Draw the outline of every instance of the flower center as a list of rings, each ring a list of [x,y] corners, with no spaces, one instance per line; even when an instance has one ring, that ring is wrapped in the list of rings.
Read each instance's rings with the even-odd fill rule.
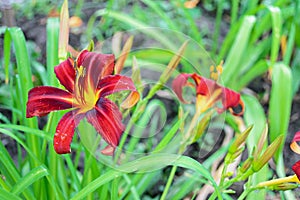
[[[74,106],[80,109],[78,113],[84,113],[92,109],[93,109],[97,102],[98,98],[95,87],[91,84],[90,80],[87,79],[90,78],[86,76],[85,67],[81,66],[77,68],[76,73],[76,78],[74,96]]]

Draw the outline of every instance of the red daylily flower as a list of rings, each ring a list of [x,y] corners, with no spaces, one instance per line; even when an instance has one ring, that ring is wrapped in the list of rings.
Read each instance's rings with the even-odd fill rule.
[[[191,86],[195,87],[197,96],[197,101],[196,106],[203,112],[212,107],[217,101],[221,100],[223,107],[217,109],[220,114],[226,110],[229,110],[232,114],[237,115],[242,115],[244,111],[244,105],[240,97],[240,94],[236,92],[225,87],[220,86],[214,81],[203,77],[199,75],[194,73],[195,74],[181,74],[174,79],[172,86],[174,91],[178,97],[181,102],[185,103],[189,103],[184,100],[182,94],[182,90],[184,86]],[[241,106],[242,110],[238,113],[234,112],[233,108],[237,107]],[[194,80],[195,84],[188,82],[189,77]]]
[[[139,99],[139,94],[130,78],[122,75],[112,75],[114,68],[114,55],[110,54],[100,54],[84,50],[79,55],[76,60],[69,58],[58,65],[54,69],[56,75],[61,84],[67,89],[65,90],[48,86],[41,86],[31,89],[28,94],[26,117],[43,116],[53,111],[68,109],[73,109],[66,113],[59,122],[54,137],[54,149],[58,154],[71,153],[70,146],[74,133],[76,127],[85,116],[88,122],[94,126],[96,130],[109,145],[102,151],[103,154],[112,155],[124,130],[124,126],[122,123],[122,115],[117,105],[106,97],[113,93],[125,90],[132,91],[127,98],[121,105],[124,108],[131,108]]]
[[[300,160],[296,162],[292,167],[292,169],[296,175],[298,179],[298,183],[300,183]]]

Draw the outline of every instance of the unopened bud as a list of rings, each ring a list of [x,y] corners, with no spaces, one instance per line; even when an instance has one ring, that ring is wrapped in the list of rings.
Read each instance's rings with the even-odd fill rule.
[[[248,157],[244,162],[239,169],[239,170],[241,173],[245,173],[249,168],[252,164],[254,159],[253,157]]]
[[[281,143],[283,139],[283,135],[281,135],[275,139],[268,147],[265,151],[258,159],[253,162],[252,168],[254,172],[256,172],[260,170],[272,157],[281,144]]]
[[[231,145],[228,151],[229,153],[233,154],[237,153],[236,152],[239,148],[246,140],[249,134],[253,127],[253,125],[252,125],[248,127],[244,132],[237,136],[233,143]]]
[[[267,187],[269,188],[267,189],[281,191],[290,190],[294,189],[298,187],[298,184],[292,183],[283,183],[281,184]]]
[[[213,113],[214,112],[207,112],[203,118],[201,119],[196,128],[196,131],[192,141],[192,143],[196,142],[203,134],[205,131],[210,121],[211,117]]]

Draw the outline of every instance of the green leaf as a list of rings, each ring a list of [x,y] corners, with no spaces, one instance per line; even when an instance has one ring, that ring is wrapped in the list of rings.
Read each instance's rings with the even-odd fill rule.
[[[11,193],[18,195],[19,194],[27,188],[33,183],[40,179],[41,178],[49,174],[48,170],[42,166],[40,166],[33,169],[27,174],[19,180],[18,181],[13,187],[11,191]]]
[[[266,126],[267,121],[266,118],[265,113],[263,108],[259,102],[256,97],[248,95],[243,95],[242,98],[245,104],[245,107],[244,118],[247,126],[254,124],[253,128],[251,131],[250,135],[247,139],[247,143],[248,153],[251,154],[252,149],[258,144],[260,137]],[[252,185],[255,185],[263,181],[266,181],[268,177],[268,172],[269,168],[266,164],[260,171],[256,173],[252,176],[251,181]],[[266,191],[264,190],[261,190],[250,193],[247,198],[247,199],[256,198],[261,199],[265,199]],[[266,141],[264,150],[267,146],[267,142]]]
[[[287,134],[290,116],[292,100],[292,77],[290,68],[286,65],[282,63],[278,63],[274,65],[272,73],[272,85],[270,97],[269,111],[270,133],[270,142],[274,141],[279,135],[283,134],[285,139]],[[284,142],[276,152],[275,157],[276,162],[281,154],[282,156],[282,151]]]
[[[7,191],[0,187],[0,199],[5,200],[22,200],[21,198],[15,195],[8,191]]]
[[[272,68],[277,59],[279,51],[280,45],[281,33],[282,21],[281,12],[279,8],[270,6],[268,8],[271,13],[272,23],[272,39],[271,54],[270,59],[271,63],[270,64]]]
[[[59,19],[57,18],[48,18],[47,23],[46,29],[47,33],[46,50],[47,55],[46,59],[47,71],[48,78],[48,82],[51,86],[55,86],[58,85],[58,82],[54,73],[54,66],[55,66],[59,63],[58,56],[58,50],[59,30]]]
[[[224,69],[222,75],[222,79],[226,85],[230,87],[231,82],[229,81],[234,78],[235,78],[235,76],[239,75],[240,68],[239,67],[240,61],[246,49],[253,26],[255,24],[256,18],[253,16],[245,16],[243,21],[240,27],[240,29],[236,36],[234,44],[233,44],[227,57],[224,65]]]
[[[197,172],[201,176],[207,179],[213,184],[214,188],[217,193],[219,198],[222,199],[219,189],[216,183],[211,175],[209,171],[196,161],[188,157],[184,156],[177,155],[171,154],[151,154],[153,155],[146,156],[131,162],[127,163],[116,168],[108,171],[104,174],[93,181],[86,186],[73,197],[72,196],[71,200],[76,200],[81,199],[85,197],[89,194],[94,191],[105,183],[109,182],[119,176],[126,173],[131,173],[135,172],[142,173],[150,171],[156,170],[164,166],[169,165],[177,166],[193,170]]]

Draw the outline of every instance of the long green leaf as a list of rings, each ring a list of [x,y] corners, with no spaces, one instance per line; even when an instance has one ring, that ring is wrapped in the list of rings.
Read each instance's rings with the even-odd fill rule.
[[[5,190],[0,187],[0,199],[5,200],[22,200],[21,198],[15,195],[10,192]]]
[[[115,169],[112,169],[90,183],[74,196],[71,200],[75,200],[82,199],[102,185],[125,173],[131,173],[135,172],[144,173],[142,172],[157,170],[163,166],[170,165],[182,167],[190,169],[195,171],[205,178],[209,180],[214,186],[215,190],[218,194],[219,199],[222,199],[219,189],[213,178],[210,174],[208,170],[204,168],[201,164],[194,160],[188,157],[184,156],[180,156],[172,154],[153,154],[125,164]]]
[[[15,184],[11,191],[11,193],[18,195],[20,193],[25,189],[30,186],[30,185],[38,180],[43,177],[49,174],[47,170],[47,169],[42,166],[38,166],[40,167],[35,168],[32,170],[18,181],[17,184]]]
[[[270,132],[270,141],[273,141],[281,134],[287,135],[287,131],[290,117],[292,97],[292,80],[291,71],[289,67],[282,63],[278,63],[274,65],[272,73],[272,86],[270,100],[269,112]],[[284,141],[280,148],[276,152],[275,157],[276,161],[282,152]]]
[[[227,57],[224,66],[224,70],[222,76],[222,80],[224,81],[225,85],[231,85],[230,81],[234,76],[238,75],[240,61],[244,52],[247,47],[251,31],[256,20],[257,19],[253,16],[246,16],[244,19],[239,31],[237,35],[234,43],[232,46],[228,56]]]
[[[270,59],[271,63],[270,63],[272,68],[277,59],[279,51],[280,45],[281,33],[282,21],[281,12],[279,8],[277,7],[271,7],[271,6],[268,8],[271,13],[272,21],[272,43]]]
[[[58,84],[54,72],[54,65],[55,67],[58,63],[58,50],[59,30],[59,19],[57,18],[48,18],[47,23],[46,29],[47,33],[47,41],[46,45],[47,55],[46,61],[48,78],[48,83],[52,86],[54,86]]]
[[[254,96],[247,95],[243,95],[242,98],[245,104],[246,109],[244,115],[245,121],[247,126],[254,124],[253,128],[250,133],[249,137],[247,139],[247,143],[248,153],[250,154],[254,147],[258,144],[261,134],[264,130],[266,125],[266,118],[263,107],[261,105],[258,101]],[[252,176],[251,181],[252,185],[255,185],[263,181],[266,181],[268,177],[267,174],[269,169],[267,165],[264,168],[257,173]],[[254,198],[261,199],[265,199],[266,191],[264,190],[259,190],[261,191],[256,191],[249,194],[247,198],[249,200]],[[265,146],[266,147],[267,146],[267,142],[266,141]]]

